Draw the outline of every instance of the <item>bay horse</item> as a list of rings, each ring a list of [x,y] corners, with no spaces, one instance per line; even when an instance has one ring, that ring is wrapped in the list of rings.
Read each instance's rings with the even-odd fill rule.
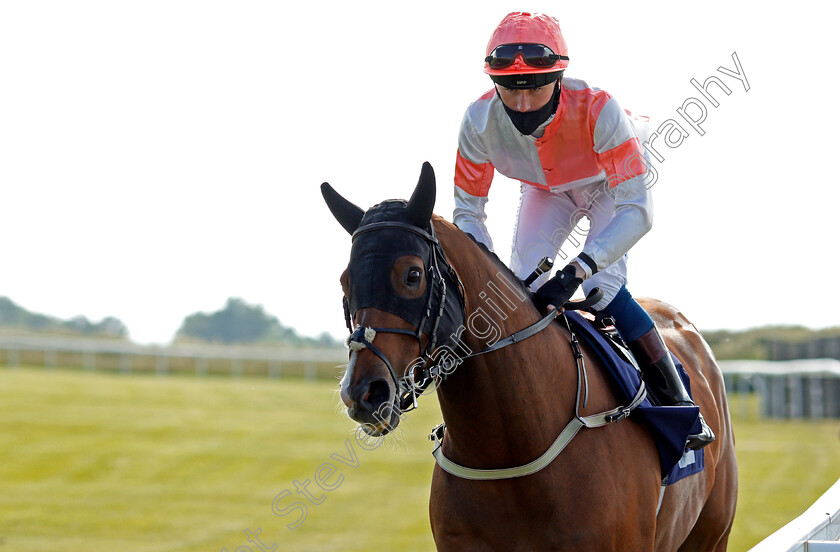
[[[321,191],[334,216],[353,237],[350,264],[341,276],[351,355],[340,385],[340,395],[351,417],[374,437],[393,431],[433,379],[446,429],[440,450],[447,460],[470,470],[504,470],[526,465],[541,457],[571,421],[622,407],[594,352],[583,343],[577,360],[569,328],[552,320],[540,331],[524,332],[546,318],[533,306],[525,286],[492,254],[446,220],[432,214],[436,186],[432,167],[426,162],[410,201],[388,200],[365,211],[343,198],[325,182]],[[705,469],[660,490],[661,470],[653,440],[646,427],[620,416],[595,428],[584,428],[541,470],[518,477],[478,480],[453,474],[436,464],[432,478],[429,508],[431,527],[437,551],[724,551],[734,519],[737,490],[737,471],[732,430],[722,375],[709,346],[682,313],[662,301],[644,300],[640,302],[651,315],[669,347],[689,373],[694,398],[717,438],[705,450]],[[587,369],[582,385],[580,365]]]

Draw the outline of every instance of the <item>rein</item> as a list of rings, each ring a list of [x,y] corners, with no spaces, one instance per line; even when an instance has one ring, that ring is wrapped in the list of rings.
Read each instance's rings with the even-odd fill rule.
[[[447,302],[446,285],[440,264],[444,265],[459,290],[464,289],[456,272],[447,261],[430,220],[430,233],[410,224],[394,221],[367,224],[353,231],[352,239],[369,232],[386,229],[398,229],[412,232],[422,237],[430,244],[431,262],[427,269],[427,278],[431,283],[423,317],[414,331],[400,328],[353,326],[347,296],[344,297],[345,322],[350,333],[346,343],[351,352],[367,348],[386,365],[396,387],[395,403],[403,413],[418,408],[417,399],[436,379],[444,379],[453,369],[450,365],[442,368],[430,357],[436,348],[438,340],[437,331]],[[465,467],[454,462],[445,456],[442,450],[442,442],[445,431],[444,423],[434,428],[429,437],[434,444],[433,456],[444,471],[463,478],[478,480],[495,480],[526,476],[535,473],[551,463],[568,444],[582,427],[593,428],[617,422],[627,417],[646,397],[646,388],[643,380],[631,404],[588,416],[580,417],[581,396],[584,409],[588,401],[588,381],[583,355],[578,341],[566,317],[555,308],[535,323],[500,340],[482,350],[457,359],[455,367],[466,360],[493,352],[528,339],[548,327],[558,316],[562,316],[571,337],[570,343],[576,360],[577,382],[575,416],[566,426],[550,447],[540,457],[522,466],[488,470]],[[423,362],[422,366],[412,366],[407,376],[398,377],[389,359],[373,342],[377,333],[391,333],[413,336],[417,341]],[[584,300],[566,303],[564,309],[575,310],[588,308],[600,300],[603,294],[597,288],[592,290]],[[422,344],[422,329],[433,314],[433,299],[437,286],[440,290],[440,302],[437,307],[428,342],[425,349]],[[417,382],[418,368],[422,381]],[[462,299],[461,312],[465,315]]]
[[[352,236],[353,241],[360,235],[373,231],[387,229],[397,229],[409,231],[419,235],[431,244],[432,262],[427,270],[428,278],[432,283],[423,319],[414,331],[397,328],[352,326],[348,302],[345,296],[344,301],[345,322],[351,333],[346,342],[352,352],[367,348],[384,362],[398,391],[396,401],[402,413],[418,408],[417,398],[438,378],[444,379],[453,369],[450,365],[442,369],[437,362],[429,362],[438,342],[437,330],[447,302],[446,288],[439,264],[438,255],[459,289],[463,290],[463,286],[453,268],[448,264],[434,230],[434,222],[430,221],[430,233],[410,224],[394,221],[386,221],[366,225],[357,229]],[[388,357],[372,343],[377,333],[392,333],[413,336],[417,341],[423,362],[422,366],[412,366],[407,376],[398,377]],[[479,351],[457,359],[456,366],[466,360],[495,351],[530,338],[549,326],[559,313],[556,308],[535,323]],[[424,349],[421,342],[422,329],[426,319],[431,317],[434,285],[439,285],[441,298],[438,306],[429,341]],[[602,293],[596,288],[584,300],[568,303],[564,308],[575,309],[585,309],[600,300]],[[422,379],[417,383],[418,368]]]
[[[407,394],[399,398],[401,412],[407,412],[418,407],[416,398],[425,391],[435,378],[445,378],[448,372],[453,370],[441,369],[436,362],[428,367],[428,357],[425,352],[426,360],[420,370],[420,374],[423,378],[418,385],[416,375],[417,367],[413,366],[408,375],[398,378],[390,362],[381,350],[372,343],[377,333],[396,333],[415,336],[413,331],[393,328],[376,328],[359,326],[350,336],[347,341],[350,350],[358,350],[362,348],[368,348],[385,363],[397,386],[398,390]],[[479,351],[457,359],[458,364],[466,360],[504,348],[522,341],[535,335],[550,325],[557,318],[557,309],[555,309],[535,323]]]

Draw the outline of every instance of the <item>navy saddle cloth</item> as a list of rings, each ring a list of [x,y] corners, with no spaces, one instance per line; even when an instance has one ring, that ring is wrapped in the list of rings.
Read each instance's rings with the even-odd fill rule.
[[[684,450],[687,435],[701,432],[701,426],[698,418],[699,408],[695,406],[659,406],[659,402],[648,387],[648,395],[631,415],[631,419],[646,425],[652,435],[657,447],[662,471],[663,480],[670,484],[690,475],[700,472],[704,467],[704,449],[697,451]],[[615,384],[615,389],[622,404],[626,405],[630,403],[638,390],[641,380],[640,373],[634,365],[617,352],[615,348],[601,332],[593,324],[575,311],[566,311],[565,314],[570,323],[572,329],[599,357]],[[671,354],[687,390],[691,394],[689,377],[678,359]]]

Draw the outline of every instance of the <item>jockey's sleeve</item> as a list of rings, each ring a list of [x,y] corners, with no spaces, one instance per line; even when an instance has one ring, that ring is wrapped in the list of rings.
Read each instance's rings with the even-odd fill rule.
[[[485,208],[494,173],[494,167],[486,157],[477,134],[465,116],[459,135],[459,143],[456,161],[454,194],[455,206],[453,217],[454,224],[463,231],[470,234],[478,241],[493,251],[493,243],[485,224],[486,217]]]
[[[484,207],[488,200],[487,197],[475,196],[468,193],[456,185],[454,188],[454,194],[455,206],[453,220],[456,226],[464,232],[470,234],[479,242],[483,244],[493,252],[493,243],[485,224],[486,215]]]
[[[600,112],[594,129],[594,147],[600,163],[605,169],[610,194],[615,197],[614,216],[604,229],[584,247],[583,252],[595,262],[597,270],[602,270],[625,255],[638,240],[651,229],[653,213],[651,193],[647,186],[647,172],[651,161],[642,146],[634,125],[612,97]],[[597,209],[597,204],[591,207]]]

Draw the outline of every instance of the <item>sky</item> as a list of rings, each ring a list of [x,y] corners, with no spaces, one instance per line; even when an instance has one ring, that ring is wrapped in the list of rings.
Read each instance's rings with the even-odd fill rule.
[[[571,58],[567,74],[611,93],[625,109],[650,117],[653,130],[673,118],[690,132],[679,145],[660,147],[653,228],[630,252],[628,287],[635,296],[655,296],[676,306],[701,329],[740,329],[769,324],[799,324],[815,328],[839,325],[840,297],[836,291],[838,177],[832,168],[837,146],[838,35],[833,14],[824,2],[598,2],[369,2],[97,1],[0,2],[0,292],[27,309],[64,318],[116,316],[127,325],[132,339],[142,343],[168,343],[187,314],[220,310],[230,296],[258,304],[303,335],[345,334],[338,279],[349,259],[350,240],[321,200],[319,185],[326,180],[361,208],[412,194],[423,160],[432,163],[438,179],[436,213],[451,221],[453,175],[459,125],[466,107],[492,86],[482,69],[487,39],[504,14],[514,10],[547,12],[560,20]],[[500,256],[507,260],[519,196],[518,183],[497,175],[489,194],[488,227]],[[676,111],[692,98],[703,101],[690,79],[703,83],[714,74],[729,86],[731,94],[715,93],[719,106],[707,104],[700,135]],[[739,60],[746,83],[719,72],[720,66],[735,71],[734,54]]]

